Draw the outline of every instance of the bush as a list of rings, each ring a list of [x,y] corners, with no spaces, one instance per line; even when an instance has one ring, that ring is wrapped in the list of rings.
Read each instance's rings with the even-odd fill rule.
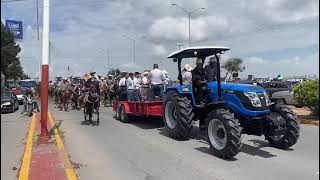
[[[313,113],[319,115],[319,80],[307,80],[296,86],[293,90],[294,94],[294,98],[299,104],[303,106],[307,106]]]

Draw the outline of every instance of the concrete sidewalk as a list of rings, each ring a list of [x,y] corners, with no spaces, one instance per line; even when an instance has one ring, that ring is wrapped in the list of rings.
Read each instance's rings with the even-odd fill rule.
[[[70,162],[67,154],[64,148],[63,142],[61,138],[57,127],[56,127],[54,119],[51,113],[49,111],[48,116],[48,120],[47,127],[49,131],[50,135],[50,139],[44,143],[40,143],[39,138],[40,133],[41,129],[40,118],[40,113],[34,114],[32,118],[31,124],[28,132],[28,136],[22,163],[19,174],[19,180],[73,180],[77,179],[75,172]]]

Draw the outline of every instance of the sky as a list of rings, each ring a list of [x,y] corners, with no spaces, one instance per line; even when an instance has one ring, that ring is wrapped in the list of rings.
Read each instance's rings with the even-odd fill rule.
[[[161,69],[166,69],[174,80],[177,76],[177,65],[170,59],[165,58],[172,52],[178,50],[178,44],[182,44],[181,48],[188,48],[188,15],[177,6],[172,5],[174,2],[190,12],[199,8],[204,8],[191,14],[191,46],[211,45],[216,46],[226,46],[232,48],[222,56],[222,64],[229,58],[238,57],[244,60],[245,70],[238,75],[243,78],[252,73],[255,77],[274,77],[280,74],[284,76],[319,74],[319,0],[313,0],[208,0],[50,0],[50,78],[68,75],[67,67],[70,67],[69,75],[81,75],[89,71],[94,71],[105,76],[109,68],[118,68],[123,71],[134,72],[152,68],[153,63],[158,63]],[[21,0],[12,2],[1,2],[1,19],[19,20],[23,21],[24,39],[17,41],[23,49],[19,55],[24,71],[32,77],[38,77],[41,57],[43,1],[39,0],[39,14],[40,40],[37,39],[36,0]],[[135,64],[133,54],[133,41],[127,37],[135,39]],[[185,59],[182,64],[190,63],[190,59]],[[195,67],[195,60],[191,60],[191,66]],[[109,50],[109,67],[107,61],[107,54]]]

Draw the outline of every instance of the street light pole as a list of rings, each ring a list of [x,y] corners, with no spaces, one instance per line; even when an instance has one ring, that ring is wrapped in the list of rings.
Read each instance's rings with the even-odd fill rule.
[[[136,39],[141,38],[145,38],[147,37],[143,36],[136,38],[132,38],[125,35],[122,36],[125,37],[133,42],[133,61],[135,65],[136,61],[136,56],[135,58],[136,55],[136,51],[135,53],[136,50],[136,46],[135,48],[136,44]]]
[[[38,0],[36,0],[37,10],[36,12],[37,16],[37,37],[39,41],[39,7],[38,2],[39,4]]]
[[[44,0],[43,9],[43,28],[42,49],[42,65],[41,92],[41,122],[41,137],[46,137],[49,135],[47,127],[48,111],[48,90],[49,60],[49,24],[50,26],[49,1],[51,0]]]
[[[107,67],[108,65],[108,73],[110,70],[110,64],[109,66],[110,58],[110,52],[108,48],[107,50],[108,62]]]
[[[192,11],[188,11],[178,4],[174,3],[172,5],[179,7],[181,10],[188,14],[188,19],[189,23],[188,28],[188,36],[189,34],[188,41],[188,45],[190,48],[191,44],[191,34],[190,30],[191,31],[190,29],[192,28],[190,28],[191,24],[190,26],[191,16],[192,14],[199,10],[203,10],[206,8],[198,8]]]

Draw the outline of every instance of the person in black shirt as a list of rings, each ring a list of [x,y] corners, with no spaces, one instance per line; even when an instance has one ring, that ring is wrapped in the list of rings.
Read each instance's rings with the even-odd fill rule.
[[[193,91],[195,96],[196,102],[196,104],[202,104],[204,99],[204,95],[202,89],[202,87],[206,84],[205,75],[205,71],[203,67],[203,64],[202,59],[198,58],[196,62],[196,65],[195,69],[192,70],[192,83]]]
[[[217,61],[215,57],[214,56],[210,58],[208,66],[207,64],[205,68],[205,73],[206,77],[205,78],[208,82],[212,82],[217,80]]]

